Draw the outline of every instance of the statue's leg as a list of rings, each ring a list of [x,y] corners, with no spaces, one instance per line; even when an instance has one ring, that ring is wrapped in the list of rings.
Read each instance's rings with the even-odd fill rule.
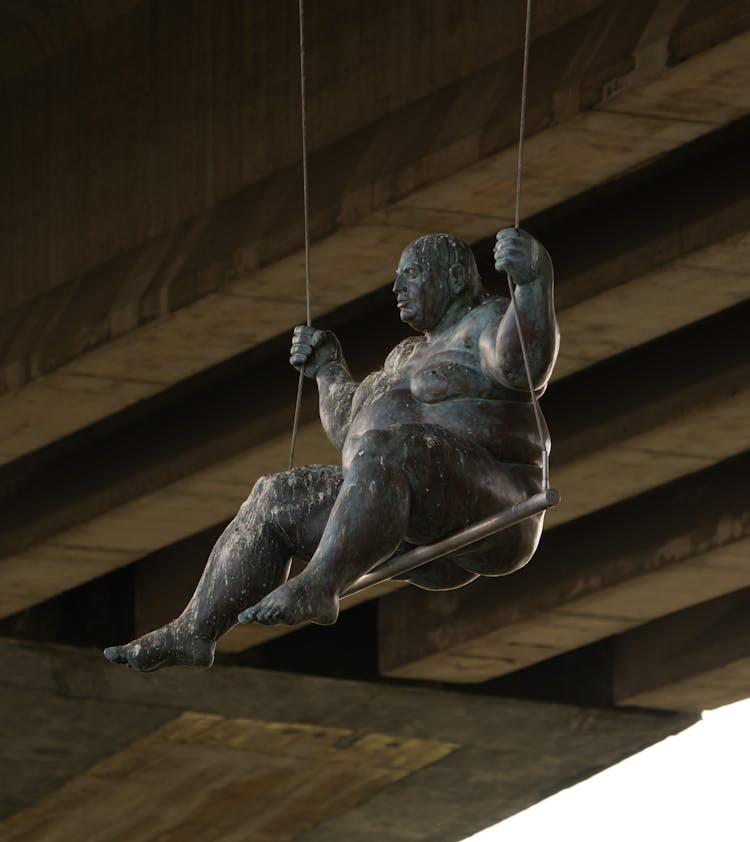
[[[344,481],[315,554],[305,570],[240,615],[242,622],[295,623],[307,620],[322,623],[335,622],[340,594],[360,576],[390,556],[403,540],[417,544],[429,543],[514,503],[539,489],[539,469],[502,465],[485,450],[438,427],[409,424],[366,433],[360,441],[355,457],[345,471]],[[539,522],[521,524],[453,560],[453,568],[444,561],[411,577],[424,586],[437,589],[461,586],[483,572],[493,576],[519,567],[533,554],[541,527]],[[484,560],[492,550],[500,555],[491,571]]]
[[[145,670],[176,664],[208,666],[212,663],[216,640],[236,623],[238,611],[249,603],[256,602],[283,582],[288,576],[290,559],[293,554],[308,560],[316,548],[342,480],[342,469],[334,466],[312,466],[261,478],[235,517],[216,542],[193,596],[180,616],[166,625],[123,646],[111,647],[104,652],[109,660]]]

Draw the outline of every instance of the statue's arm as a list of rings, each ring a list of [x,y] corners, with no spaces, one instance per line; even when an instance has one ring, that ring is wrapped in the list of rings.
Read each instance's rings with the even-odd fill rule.
[[[559,331],[554,306],[554,280],[551,260],[545,248],[529,234],[514,228],[499,231],[494,252],[496,270],[510,275],[515,284],[515,309],[511,303],[501,318],[495,334],[489,342],[483,342],[483,362],[497,381],[513,389],[527,391],[528,384],[518,332],[518,321],[522,329],[534,390],[543,387],[549,379],[559,350]]]
[[[351,423],[353,398],[358,385],[352,378],[342,352],[341,346],[336,336],[331,331],[322,331],[308,326],[298,326],[294,331],[290,356],[290,363],[299,370],[304,366],[304,373],[307,377],[316,379],[319,393],[319,413],[322,424],[328,438],[339,451],[342,449]]]

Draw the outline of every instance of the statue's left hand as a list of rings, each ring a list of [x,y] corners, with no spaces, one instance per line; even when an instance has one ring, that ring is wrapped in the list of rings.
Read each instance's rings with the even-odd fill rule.
[[[514,228],[506,228],[497,233],[494,251],[495,270],[499,272],[506,272],[517,285],[525,285],[537,279],[540,275],[540,261],[546,257],[546,251],[531,235],[524,231]]]

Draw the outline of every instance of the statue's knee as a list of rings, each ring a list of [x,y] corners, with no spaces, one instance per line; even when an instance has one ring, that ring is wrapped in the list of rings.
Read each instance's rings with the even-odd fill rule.
[[[274,474],[260,477],[256,482],[249,496],[243,505],[243,508],[256,507],[260,505],[267,507],[275,504],[279,497],[283,486],[285,485],[284,478],[284,474]]]
[[[541,525],[535,517],[506,530],[478,545],[478,551],[460,562],[462,567],[483,576],[503,576],[513,573],[525,566],[532,557],[537,547],[541,531]]]

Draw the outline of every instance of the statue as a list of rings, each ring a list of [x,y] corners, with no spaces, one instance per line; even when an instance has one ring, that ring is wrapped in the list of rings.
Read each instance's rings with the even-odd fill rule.
[[[508,273],[516,284],[516,313],[507,298],[489,295],[483,288],[470,247],[455,236],[440,233],[422,237],[407,246],[400,259],[393,288],[401,320],[420,333],[400,343],[389,354],[382,369],[354,383],[338,341],[332,333],[305,326],[295,328],[289,362],[318,383],[320,417],[327,436],[342,454],[342,467],[313,465],[261,478],[215,545],[192,599],[178,618],[130,643],[105,649],[106,658],[144,671],[178,663],[206,667],[212,665],[216,641],[237,622],[331,624],[337,620],[340,594],[355,580],[405,546],[429,543],[539,492],[542,486],[542,446],[533,409],[516,326],[519,317],[527,345],[531,375],[537,396],[544,391],[556,358],[560,338],[554,313],[552,264],[546,250],[530,235],[512,227],[498,232],[494,254],[496,270]],[[402,576],[414,585],[433,590],[458,588],[482,576],[504,576],[525,565],[536,549],[542,529],[543,512],[450,556],[439,558]],[[309,561],[297,577],[288,579],[292,555]]]

